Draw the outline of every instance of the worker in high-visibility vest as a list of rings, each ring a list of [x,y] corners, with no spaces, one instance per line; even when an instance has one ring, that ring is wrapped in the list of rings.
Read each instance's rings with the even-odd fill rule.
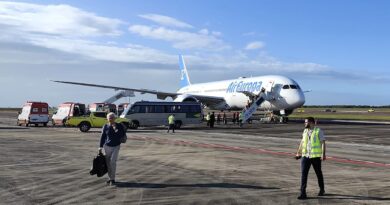
[[[302,139],[297,151],[296,156],[296,160],[302,157],[301,162],[301,172],[302,170],[300,195],[298,197],[299,200],[307,199],[306,192],[307,180],[310,167],[312,164],[315,171],[318,180],[318,184],[320,189],[318,196],[324,196],[325,193],[324,182],[321,166],[321,161],[326,160],[326,151],[325,138],[323,133],[321,129],[315,126],[316,125],[315,121],[313,117],[309,117],[305,119],[305,128],[302,135]]]
[[[171,128],[174,134],[175,132],[175,119],[174,114],[171,114],[168,118],[168,128],[167,132],[168,134]]]
[[[210,113],[209,111],[207,115],[206,116],[206,120],[208,128],[210,126],[210,122],[211,116],[210,118]]]
[[[240,112],[238,117],[239,125],[241,128],[243,125],[244,111],[243,111],[241,112]]]

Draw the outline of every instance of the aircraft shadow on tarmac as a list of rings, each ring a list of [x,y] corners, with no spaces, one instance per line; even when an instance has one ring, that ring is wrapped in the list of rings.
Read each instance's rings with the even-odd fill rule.
[[[196,184],[170,184],[150,183],[143,183],[123,182],[117,182],[115,187],[124,188],[170,188],[178,187],[199,188],[227,188],[231,189],[231,188],[252,189],[278,189],[280,188],[272,187],[265,187],[261,186],[245,185],[241,184],[225,183],[216,183]]]
[[[326,192],[325,197],[327,198],[315,198],[318,199],[344,199],[361,200],[368,200],[385,201],[390,201],[390,198],[368,196],[350,195],[332,194],[327,194]]]

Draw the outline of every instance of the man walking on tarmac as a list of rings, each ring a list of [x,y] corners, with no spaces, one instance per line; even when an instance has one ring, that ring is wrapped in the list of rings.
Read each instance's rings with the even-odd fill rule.
[[[313,117],[309,117],[305,119],[305,128],[303,132],[302,139],[297,151],[295,159],[298,159],[302,157],[301,162],[301,172],[302,170],[301,183],[300,194],[298,197],[299,200],[307,199],[306,191],[307,181],[309,170],[312,164],[318,180],[318,184],[320,189],[318,196],[324,196],[325,192],[323,175],[321,168],[321,161],[326,160],[326,156],[325,151],[326,151],[325,138],[321,129],[315,126],[315,121]]]
[[[170,129],[172,129],[173,133],[175,133],[175,119],[174,114],[171,114],[168,118],[168,125],[169,123],[167,132],[168,134]]]

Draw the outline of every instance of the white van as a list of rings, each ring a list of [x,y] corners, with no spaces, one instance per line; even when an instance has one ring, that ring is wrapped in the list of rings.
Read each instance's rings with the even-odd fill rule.
[[[38,124],[43,124],[43,126],[47,126],[47,124],[49,120],[48,108],[48,104],[45,102],[35,102],[27,101],[23,106],[22,110],[19,114],[17,120],[17,125],[20,126],[23,124],[27,127],[29,124],[33,124],[36,126],[40,125]]]
[[[70,102],[64,102],[58,106],[58,110],[56,111],[52,117],[52,125],[55,126],[65,126],[66,120],[74,116],[82,116],[86,114],[85,105],[85,104]]]

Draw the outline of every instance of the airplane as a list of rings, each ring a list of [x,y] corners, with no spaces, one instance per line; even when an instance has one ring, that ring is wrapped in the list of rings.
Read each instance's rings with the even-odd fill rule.
[[[170,96],[175,102],[194,101],[199,102],[211,109],[218,110],[241,110],[246,107],[250,99],[259,94],[262,88],[267,84],[272,83],[272,97],[261,103],[258,109],[272,111],[275,115],[287,116],[292,113],[294,109],[301,107],[305,102],[305,98],[304,93],[296,81],[290,78],[279,75],[269,75],[254,77],[240,77],[236,79],[193,84],[191,83],[183,56],[179,54],[179,66],[181,75],[180,82],[180,89],[176,92],[168,92],[146,89],[138,89],[105,85],[91,84],[87,83],[64,81],[52,81],[54,82],[77,85],[112,89],[117,90],[124,90],[136,92],[143,94],[147,93],[156,95],[158,99],[164,100]]]

